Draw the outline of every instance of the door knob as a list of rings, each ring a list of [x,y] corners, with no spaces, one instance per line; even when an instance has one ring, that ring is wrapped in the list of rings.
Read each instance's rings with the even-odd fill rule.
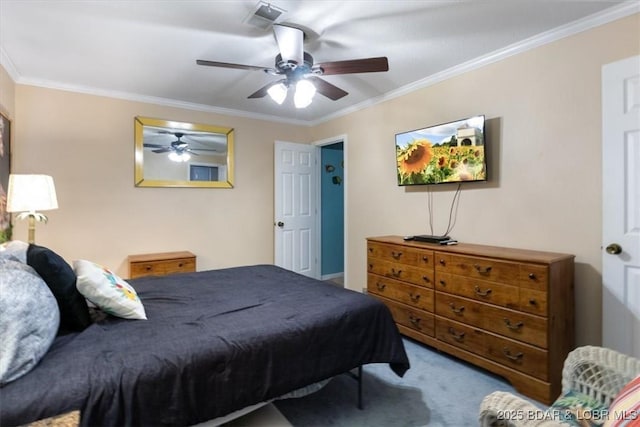
[[[606,249],[605,249],[608,254],[619,254],[622,252],[622,248],[619,244],[615,243],[614,243],[607,245]]]
[[[282,221],[278,221],[277,224],[277,226],[281,228],[284,227],[284,223]]]

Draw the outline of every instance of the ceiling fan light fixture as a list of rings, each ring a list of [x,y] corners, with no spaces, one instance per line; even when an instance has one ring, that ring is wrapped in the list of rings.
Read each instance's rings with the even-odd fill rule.
[[[171,161],[178,162],[184,162],[188,161],[191,157],[188,153],[184,152],[177,152],[173,151],[169,153],[168,157]]]
[[[272,99],[278,104],[281,105],[286,98],[287,94],[287,88],[281,81],[280,83],[273,85],[269,88],[267,92]]]
[[[309,81],[304,79],[297,82],[294,97],[294,103],[297,108],[305,108],[310,105],[316,92],[315,86]]]

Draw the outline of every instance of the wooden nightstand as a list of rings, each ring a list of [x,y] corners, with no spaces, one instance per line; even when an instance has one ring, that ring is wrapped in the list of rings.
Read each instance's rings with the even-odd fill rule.
[[[127,259],[129,267],[129,279],[147,276],[159,276],[183,272],[196,272],[196,256],[192,253],[188,251],[179,251],[177,252],[172,252],[130,255]]]

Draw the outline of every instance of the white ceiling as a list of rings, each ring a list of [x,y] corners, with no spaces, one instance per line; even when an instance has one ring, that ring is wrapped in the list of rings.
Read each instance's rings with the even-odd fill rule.
[[[348,96],[334,102],[318,94],[309,108],[296,110],[289,98],[281,107],[268,98],[247,99],[248,95],[277,78],[262,72],[198,66],[196,58],[273,68],[278,49],[271,29],[262,29],[246,22],[258,5],[258,0],[205,1],[177,0],[0,0],[0,61],[17,83],[50,87],[211,111],[296,123],[316,123],[423,85],[446,76],[638,11],[640,1],[544,0],[415,0],[411,1],[355,0],[328,1],[306,0],[273,0],[272,4],[286,11],[277,21],[306,29],[305,49],[319,62],[387,56],[390,68],[389,72],[324,76],[325,80],[349,92]]]

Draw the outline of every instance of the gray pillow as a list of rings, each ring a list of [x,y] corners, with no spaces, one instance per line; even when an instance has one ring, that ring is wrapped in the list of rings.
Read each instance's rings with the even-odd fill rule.
[[[29,245],[28,243],[16,240],[12,240],[1,245],[0,248],[0,258],[5,257],[3,258],[11,257],[16,259],[21,262],[25,264],[27,263],[27,252]]]
[[[32,268],[19,262],[5,259],[0,264],[0,330],[0,341],[2,348],[0,355],[0,387],[24,375],[35,367],[48,350],[56,336],[60,320],[58,305],[47,285]]]

